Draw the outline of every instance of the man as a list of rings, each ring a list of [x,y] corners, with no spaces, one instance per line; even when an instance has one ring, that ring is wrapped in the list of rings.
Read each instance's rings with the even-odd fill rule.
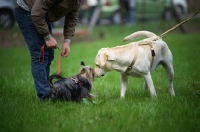
[[[51,61],[53,60],[54,56],[54,49],[57,48],[57,42],[52,36],[51,22],[54,22],[58,20],[63,17],[65,17],[64,30],[63,29],[64,38],[64,42],[62,48],[62,54],[61,52],[62,57],[67,57],[70,52],[70,45],[71,39],[74,35],[76,23],[77,23],[78,13],[81,4],[80,0],[17,0],[17,7],[15,11],[15,16],[18,24],[30,51],[31,59],[31,63],[32,75],[34,79],[36,91],[39,98],[41,100],[47,99],[50,92],[50,88],[47,82],[48,77],[49,77]],[[40,49],[45,43],[44,56],[44,62],[40,63],[39,59],[40,55]]]
[[[96,0],[87,0],[87,3],[89,7],[89,13],[88,18],[88,22],[89,24],[93,16],[94,12],[98,5],[98,1]]]
[[[128,14],[127,20],[127,24],[130,25],[136,22],[135,19],[136,4],[136,0],[128,0],[124,1],[128,4],[125,4],[128,6],[126,6]]]

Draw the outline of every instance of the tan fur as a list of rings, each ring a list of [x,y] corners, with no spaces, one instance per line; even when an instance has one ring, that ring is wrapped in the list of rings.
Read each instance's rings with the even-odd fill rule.
[[[124,38],[123,41],[124,42],[131,40],[135,38],[144,37],[145,36],[149,38],[156,37],[156,34],[146,31],[138,31]]]
[[[89,66],[83,66],[80,70],[79,72],[83,78],[86,78],[90,83],[91,85],[94,80],[94,69]]]

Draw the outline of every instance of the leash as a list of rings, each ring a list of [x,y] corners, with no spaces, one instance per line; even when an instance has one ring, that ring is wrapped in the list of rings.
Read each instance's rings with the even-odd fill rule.
[[[40,50],[39,63],[42,64],[43,64],[44,60],[44,55],[45,43],[41,48]],[[57,73],[60,74],[60,50],[58,46],[57,48],[59,52],[58,53],[58,58],[57,69]],[[41,59],[42,59],[42,60],[41,61]]]
[[[168,33],[174,30],[180,26],[181,25],[188,21],[200,12],[200,11],[198,11],[192,15],[185,20],[176,25],[170,29],[158,36],[161,38],[163,37]]]
[[[58,59],[57,68],[57,72],[60,76],[61,71],[60,70],[61,65],[60,67],[60,65],[61,61],[60,63],[60,50],[58,46],[57,48],[59,52],[58,53]]]
[[[45,43],[41,48],[40,50],[39,62],[41,65],[44,61],[44,53]],[[40,58],[42,58],[42,62],[40,59]]]

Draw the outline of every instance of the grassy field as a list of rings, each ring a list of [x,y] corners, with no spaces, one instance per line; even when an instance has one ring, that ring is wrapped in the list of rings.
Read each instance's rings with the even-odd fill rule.
[[[23,47],[0,48],[0,100],[0,132],[7,132],[59,132],[67,131],[72,132],[158,132],[200,132],[200,93],[197,92],[200,90],[200,61],[199,57],[200,49],[200,38],[199,33],[189,34],[179,34],[176,31],[167,35],[163,40],[166,41],[173,54],[173,61],[175,73],[174,83],[175,97],[170,96],[167,86],[167,78],[163,68],[159,67],[152,75],[158,98],[157,100],[151,98],[149,93],[145,93],[143,89],[143,79],[129,77],[128,87],[125,99],[120,99],[120,90],[119,73],[114,71],[109,73],[105,76],[94,80],[92,92],[97,94],[98,98],[92,101],[84,100],[80,103],[70,102],[39,102],[36,97],[33,81],[30,71],[30,61],[29,54],[27,47]],[[99,49],[103,47],[110,47],[123,44],[122,39],[127,35],[140,29],[139,26],[129,27],[125,27],[124,30],[116,26],[108,26],[103,29],[106,30],[105,39],[94,39],[86,41],[75,41],[71,46],[71,52],[69,58],[61,58],[61,69],[66,77],[76,74],[80,67],[80,61],[84,61],[88,65],[94,66],[94,59]],[[55,73],[57,69],[57,62],[58,52],[56,49],[55,58],[51,66],[51,73]],[[159,26],[151,25],[147,25],[147,30],[153,31],[158,34],[160,34]],[[97,31],[93,32],[93,36],[97,36]]]

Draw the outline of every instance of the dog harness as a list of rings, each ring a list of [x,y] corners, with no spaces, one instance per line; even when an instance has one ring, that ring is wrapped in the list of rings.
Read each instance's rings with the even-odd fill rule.
[[[79,80],[77,76],[69,78],[75,82],[75,83],[80,85],[81,87],[84,83],[80,81]]]
[[[138,53],[138,46],[149,45],[151,52],[152,56],[151,67],[152,67],[154,59],[155,53],[154,49],[152,45],[152,41],[148,40],[141,40],[143,41],[139,41],[139,42],[134,44],[135,48],[135,55],[133,59],[133,60],[130,65],[126,70],[125,72],[127,73],[130,69],[131,70],[136,61]],[[155,41],[158,39],[153,40]]]

